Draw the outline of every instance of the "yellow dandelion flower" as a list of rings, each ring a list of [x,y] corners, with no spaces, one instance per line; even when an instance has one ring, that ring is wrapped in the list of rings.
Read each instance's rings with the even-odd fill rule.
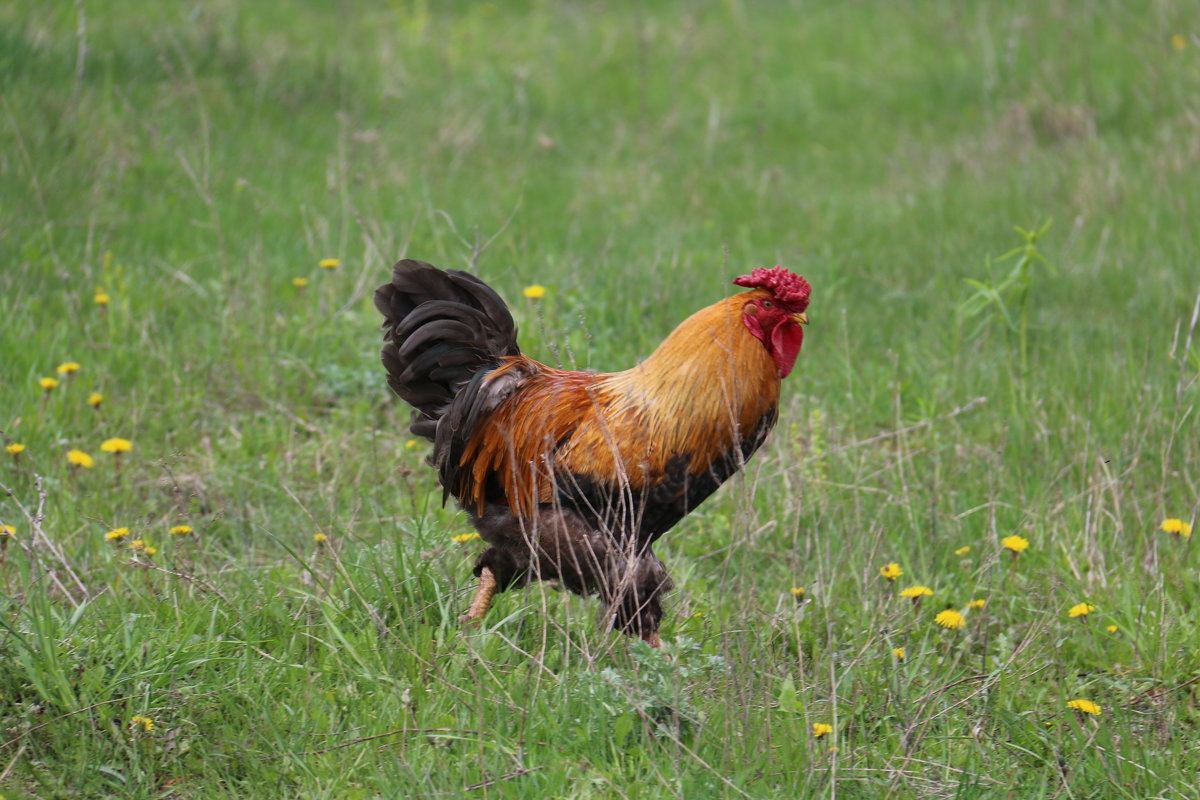
[[[143,731],[148,732],[154,729],[154,723],[152,719],[143,715],[135,715],[130,721],[130,726],[133,728],[141,727]]]
[[[94,466],[94,459],[87,453],[77,449],[73,449],[67,452],[67,460],[72,465],[89,469]]]
[[[1068,612],[1069,618],[1085,617],[1091,612],[1096,610],[1096,606],[1086,603],[1080,603],[1071,607]]]
[[[544,286],[537,284],[533,284],[524,288],[523,293],[526,298],[533,299],[538,299],[542,298],[546,295],[547,290]]]
[[[94,295],[93,300],[96,305],[105,306],[110,302],[110,295],[102,290],[97,290]]]
[[[1106,631],[1111,634],[1116,634],[1118,631],[1118,626],[1114,624],[1109,624],[1111,625],[1106,626]]]
[[[470,533],[465,533],[453,536],[452,541],[460,544],[482,538],[478,532],[472,532]]]
[[[1182,34],[1175,34],[1171,36],[1171,44],[1174,49],[1178,51],[1181,51],[1185,49],[1187,45],[1187,40]]]
[[[0,522],[0,536],[15,536],[16,530],[13,526],[6,524]]]
[[[7,453],[14,456],[18,456],[27,449],[25,444],[19,443],[10,443],[5,448]]]
[[[309,279],[305,277],[295,277],[291,279],[292,285],[297,288],[301,289],[307,286],[309,282]]]
[[[326,543],[328,539],[328,537],[325,533],[321,532],[317,532],[313,534],[313,541],[320,545]]]
[[[965,627],[965,618],[961,613],[954,609],[945,609],[937,614],[933,620],[936,624],[948,629],[955,630]]]
[[[101,444],[100,448],[103,452],[107,452],[117,454],[130,451],[133,446],[131,441],[126,439],[114,437],[106,440]]]
[[[933,592],[929,587],[921,585],[916,585],[908,587],[901,591],[900,595],[907,598],[918,599],[924,596],[928,596],[933,594]]]
[[[833,733],[834,728],[830,725],[825,723],[812,723],[812,733],[815,738],[820,738]]]
[[[692,618],[701,618],[704,616],[704,612],[698,611],[691,614]]]
[[[94,409],[98,409],[104,400],[103,395],[99,392],[92,392],[88,397],[86,403]]]
[[[954,553],[957,556],[964,556],[969,553],[971,546],[964,546],[955,550]]]
[[[318,266],[323,269],[331,270],[336,269],[342,264],[339,258],[326,258],[321,260],[320,259]]]
[[[129,548],[136,551],[144,549],[145,545],[145,541],[141,539],[137,539],[129,542]]]
[[[1011,551],[1014,555],[1019,554],[1029,547],[1028,540],[1020,536],[1012,535],[1002,539],[1001,543],[1003,547]]]
[[[1180,519],[1174,518],[1163,519],[1161,526],[1161,531],[1168,533],[1178,535],[1184,538],[1190,537],[1192,530],[1192,525]]]
[[[987,599],[973,599],[968,603],[967,608],[974,610],[979,610],[984,608],[987,603]]]
[[[1102,714],[1102,707],[1092,701],[1084,699],[1076,699],[1067,702],[1067,706],[1080,712],[1096,716]]]
[[[39,379],[39,384],[42,389],[48,393],[59,386],[59,380],[52,377],[43,377]]]
[[[897,647],[892,650],[892,654],[896,659],[901,661],[905,660],[905,649],[902,647]]]
[[[78,362],[64,362],[57,367],[56,370],[59,374],[68,375],[73,374],[79,370],[81,366]]]
[[[408,439],[404,444],[405,449],[414,449],[421,443],[416,439]]]
[[[880,568],[880,575],[889,581],[893,581],[904,573],[898,563],[892,562]]]
[[[790,590],[791,594],[798,600],[802,599],[805,595],[806,591],[805,587],[801,586],[793,586]]]
[[[104,537],[106,541],[117,541],[130,534],[129,528],[125,527],[120,527],[107,532]]]
[[[171,535],[185,535],[193,532],[193,528],[188,525],[177,525],[170,528],[168,532]]]
[[[144,546],[143,551],[147,556],[152,556],[158,552],[156,547],[152,546]]]

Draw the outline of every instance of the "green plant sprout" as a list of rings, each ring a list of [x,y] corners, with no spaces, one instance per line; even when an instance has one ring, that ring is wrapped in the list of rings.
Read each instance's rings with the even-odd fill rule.
[[[1014,230],[1024,239],[1024,243],[993,260],[988,260],[989,274],[993,265],[1016,260],[1008,275],[997,283],[966,278],[965,282],[977,290],[958,307],[960,319],[971,319],[992,311],[991,319],[1005,331],[1011,361],[1015,345],[1017,375],[1024,376],[1028,369],[1029,315],[1028,298],[1033,283],[1036,265],[1040,264],[1052,275],[1057,275],[1057,269],[1049,262],[1038,248],[1037,243],[1051,227],[1053,220],[1048,219],[1038,227],[1027,230],[1015,225]],[[973,334],[978,335],[984,323]]]

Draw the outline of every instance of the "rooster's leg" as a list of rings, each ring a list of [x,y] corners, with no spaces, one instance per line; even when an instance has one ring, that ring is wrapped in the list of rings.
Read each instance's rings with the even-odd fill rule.
[[[490,607],[493,597],[497,590],[497,582],[494,575],[489,567],[484,566],[481,570],[478,585],[472,602],[467,612],[459,618],[461,622],[469,622],[482,619]]]
[[[654,631],[649,633],[644,633],[641,638],[650,646],[653,648],[660,648],[662,643],[658,631]]]

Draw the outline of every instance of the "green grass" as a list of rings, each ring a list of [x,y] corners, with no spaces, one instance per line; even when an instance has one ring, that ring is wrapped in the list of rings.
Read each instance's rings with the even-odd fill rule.
[[[17,530],[0,566],[0,793],[4,798],[711,797],[1187,798],[1200,791],[1197,545],[1157,530],[1166,516],[1195,522],[1200,510],[1198,215],[1200,211],[1200,7],[1184,2],[698,4],[416,3],[372,10],[322,4],[24,3],[0,10],[0,435],[29,447],[17,460],[0,451],[0,519]],[[537,589],[502,596],[482,629],[460,629],[476,544],[449,540],[466,529],[406,434],[407,410],[385,390],[371,292],[401,254],[478,272],[514,305],[526,352],[555,364],[616,370],[647,354],[686,314],[730,292],[729,280],[753,267],[783,262],[813,282],[812,323],[773,438],[747,471],[664,538],[659,552],[676,578],[660,653],[602,631],[595,602]],[[979,283],[1000,284],[1024,229],[1055,220],[1037,246],[1057,271],[1033,270],[1021,329],[960,311]],[[987,598],[957,633],[933,625],[935,612]],[[159,550],[151,559],[103,539],[120,525]],[[70,359],[83,368],[44,398],[36,380]],[[72,475],[64,456],[73,447],[92,453],[96,467]],[[911,581],[936,590],[917,607],[895,594]],[[1079,697],[1100,703],[1104,714],[1083,719],[1064,704]],[[118,463],[98,445],[116,435],[135,442]],[[1009,534],[1028,538],[1030,548],[1014,559],[999,544]],[[905,570],[895,587],[878,575],[893,560]],[[520,296],[530,282],[550,289],[539,303]],[[1066,610],[1086,600],[1096,611],[1070,620]]]

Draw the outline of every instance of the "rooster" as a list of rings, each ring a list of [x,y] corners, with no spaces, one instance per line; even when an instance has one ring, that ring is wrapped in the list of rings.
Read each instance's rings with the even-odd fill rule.
[[[433,442],[429,463],[437,469],[445,500],[454,496],[489,547],[476,560],[477,591],[463,621],[482,619],[496,592],[540,580],[556,580],[575,593],[602,597],[614,628],[660,646],[661,596],[671,585],[663,564],[650,549],[655,541],[710,495],[759,449],[776,420],[782,379],[791,372],[801,348],[810,290],[807,280],[782,268],[757,268],[733,283],[749,289],[704,308],[682,322],[646,360],[620,373],[556,370],[521,354],[514,320],[498,294],[475,276],[406,258],[395,265],[391,282],[376,290],[374,303],[385,318],[382,358],[391,388],[415,409],[410,431]]]

